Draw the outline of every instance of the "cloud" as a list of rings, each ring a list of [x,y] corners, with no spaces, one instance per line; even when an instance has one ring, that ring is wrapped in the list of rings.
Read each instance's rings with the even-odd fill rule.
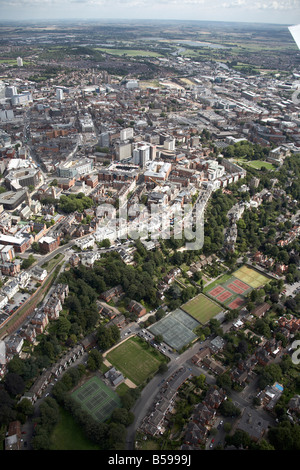
[[[285,23],[294,24],[296,15],[300,13],[300,0],[0,0],[0,10],[3,18],[14,19],[18,20],[28,18],[32,19],[37,18],[90,18],[144,18],[198,20],[239,21]]]
[[[224,2],[220,5],[224,8],[241,8],[260,11],[262,10],[279,11],[295,10],[300,8],[299,4],[299,0],[266,0],[262,1],[236,0],[229,0],[231,1]]]

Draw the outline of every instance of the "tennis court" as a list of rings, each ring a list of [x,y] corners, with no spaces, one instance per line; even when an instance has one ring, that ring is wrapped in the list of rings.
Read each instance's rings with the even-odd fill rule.
[[[232,302],[227,305],[230,309],[234,309],[233,310],[238,308],[245,303],[245,299],[240,297],[235,297],[237,298],[232,301]]]
[[[224,292],[217,297],[217,300],[222,303],[229,299],[233,295],[230,291],[226,290]]]
[[[233,273],[233,276],[243,282],[247,284],[253,288],[257,288],[262,286],[266,284],[269,280],[267,277],[255,270],[248,267],[244,265],[239,269]]]
[[[244,291],[244,289],[242,289],[239,287],[233,282],[234,283],[229,284],[227,287],[232,291],[237,294],[242,294]]]
[[[97,377],[93,377],[72,394],[72,397],[81,404],[82,408],[90,414],[96,419],[101,422],[106,421],[111,415],[114,409],[120,407],[121,403],[119,397]]]
[[[190,315],[196,320],[202,324],[206,323],[212,318],[221,312],[222,308],[216,303],[203,294],[199,294],[185,304],[180,308]],[[218,286],[213,289],[217,297],[225,292],[225,290],[222,286]]]
[[[193,318],[182,310],[181,309],[177,309],[160,320],[151,327],[149,329],[150,332],[155,335],[162,335],[164,341],[171,347],[178,351],[193,341],[197,339],[197,335],[192,331],[201,324]]]
[[[216,287],[210,291],[209,290],[209,295],[213,296],[211,297],[216,297],[220,294],[226,290],[220,285]]]

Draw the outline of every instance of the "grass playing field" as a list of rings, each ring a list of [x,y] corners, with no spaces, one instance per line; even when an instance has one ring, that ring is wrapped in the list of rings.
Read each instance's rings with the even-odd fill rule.
[[[58,423],[55,427],[51,435],[50,442],[50,450],[67,450],[71,451],[88,450],[101,450],[101,448],[97,445],[88,440],[79,424],[75,420],[72,415],[71,415],[60,406],[60,418]]]
[[[182,306],[181,308],[190,315],[198,321],[203,324],[207,323],[208,321],[222,311],[222,308],[217,304],[204,295],[200,294]]]
[[[266,284],[269,280],[267,277],[255,270],[248,267],[244,265],[239,269],[233,273],[233,276],[238,279],[239,279],[244,282],[250,286],[254,289]]]
[[[146,342],[133,336],[112,350],[107,354],[106,359],[118,370],[122,372],[124,376],[130,379],[134,384],[139,385],[146,381],[146,379],[157,371],[161,363],[165,361],[164,356],[152,348],[150,348]]]
[[[153,51],[141,50],[129,49],[125,49],[105,48],[97,48],[95,49],[112,55],[121,56],[127,56],[134,57],[138,56],[143,57],[160,57],[160,54],[157,53]]]

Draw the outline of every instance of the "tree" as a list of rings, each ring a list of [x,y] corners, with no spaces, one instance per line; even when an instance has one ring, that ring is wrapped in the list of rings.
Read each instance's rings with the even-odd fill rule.
[[[220,413],[224,416],[226,417],[229,416],[239,416],[241,413],[240,409],[234,405],[232,401],[228,399],[224,401],[223,401],[219,408]]]
[[[10,421],[12,421],[16,419],[16,413],[14,409],[13,410],[14,405],[14,401],[13,400],[5,390],[0,390],[0,423],[8,425]]]
[[[120,423],[120,424],[125,426],[126,427],[133,423],[134,418],[134,414],[124,408],[116,408],[113,412],[111,416],[111,421],[115,423]]]
[[[239,448],[243,447],[244,448],[248,447],[251,443],[251,439],[249,435],[249,434],[242,430],[238,430],[232,435],[234,436],[226,436],[226,444],[228,445],[232,445],[239,449]]]
[[[230,392],[232,386],[232,382],[229,374],[227,373],[225,373],[219,376],[218,377],[216,381],[217,385],[222,388],[228,393]]]
[[[125,426],[119,423],[111,423],[108,430],[108,437],[107,435],[109,449],[117,450],[121,450],[125,449],[126,431],[126,430]]]
[[[274,446],[275,450],[300,450],[300,426],[297,424],[293,425],[288,421],[284,421],[277,426],[270,429],[268,433],[268,438],[271,444]]]
[[[56,333],[59,339],[66,339],[70,330],[71,326],[71,322],[65,317],[61,316],[57,319],[55,323],[56,329]]]
[[[87,365],[90,370],[96,370],[100,368],[103,362],[103,358],[100,352],[96,349],[92,349],[89,353],[88,359],[87,361]]]
[[[32,438],[31,444],[34,450],[49,450],[50,448],[50,436],[49,432],[45,429],[41,429],[37,428],[36,431],[37,434]]]
[[[24,259],[21,265],[22,270],[23,269],[27,269],[37,260],[32,256],[34,255],[28,255],[30,256],[26,259]]]
[[[158,370],[160,374],[161,374],[165,373],[168,369],[167,365],[164,361],[163,363],[161,363]]]
[[[25,415],[25,416],[29,416],[33,415],[34,409],[34,407],[30,400],[26,398],[24,398],[18,403],[17,407],[17,411]]]
[[[18,374],[12,373],[8,373],[5,377],[4,384],[5,382],[5,387],[9,394],[13,396],[15,396],[19,395],[23,393],[25,389],[25,383],[23,379]]]

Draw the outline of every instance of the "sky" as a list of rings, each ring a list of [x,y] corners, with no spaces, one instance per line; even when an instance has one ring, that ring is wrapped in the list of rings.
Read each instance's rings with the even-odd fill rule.
[[[159,19],[221,21],[230,21],[294,25],[300,23],[300,0],[0,0],[0,20],[72,19]]]

